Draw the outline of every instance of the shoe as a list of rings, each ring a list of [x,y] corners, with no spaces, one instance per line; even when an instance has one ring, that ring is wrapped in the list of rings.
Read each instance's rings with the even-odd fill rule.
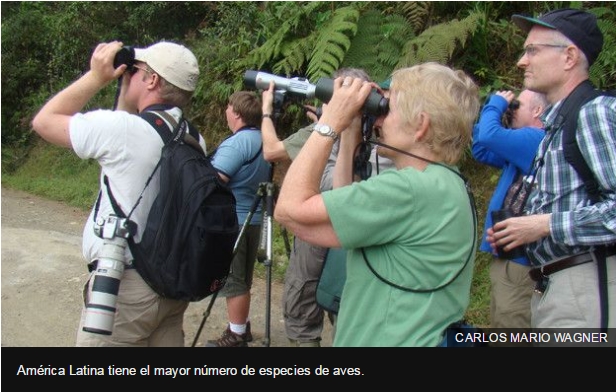
[[[246,342],[251,342],[253,341],[253,337],[251,333],[251,326],[250,321],[247,321],[246,326],[245,338]]]
[[[231,331],[229,325],[218,340],[210,340],[206,343],[205,347],[247,347],[247,342],[246,338],[247,334],[237,334]]]

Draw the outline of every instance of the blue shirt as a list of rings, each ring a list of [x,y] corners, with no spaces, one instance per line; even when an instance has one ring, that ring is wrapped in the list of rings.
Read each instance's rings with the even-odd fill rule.
[[[477,161],[502,170],[501,174],[488,206],[480,250],[489,253],[493,253],[492,249],[487,241],[485,231],[493,225],[491,215],[492,211],[502,209],[504,200],[510,187],[520,174],[525,175],[529,174],[538,147],[545,134],[542,129],[534,127],[525,127],[517,129],[510,129],[502,126],[502,117],[508,106],[507,100],[500,96],[492,95],[482,110],[478,123],[474,126],[473,135],[472,154]],[[530,265],[529,260],[525,257],[512,260],[524,265]]]
[[[244,127],[239,130],[220,144],[213,156],[212,163],[215,168],[230,179],[228,183],[236,199],[236,205],[238,221],[241,224],[246,220],[259,189],[259,184],[270,181],[270,164],[263,159],[261,133],[258,128]],[[262,218],[262,203],[259,203],[252,217],[250,224],[260,226]]]

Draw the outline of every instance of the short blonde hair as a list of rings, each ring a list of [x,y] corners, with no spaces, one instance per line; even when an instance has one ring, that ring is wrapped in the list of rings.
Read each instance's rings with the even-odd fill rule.
[[[406,125],[417,121],[421,113],[425,113],[429,116],[430,124],[425,142],[431,150],[447,164],[453,165],[459,161],[466,147],[470,145],[473,125],[477,118],[480,107],[478,88],[474,81],[462,71],[453,69],[437,63],[431,62],[397,70],[392,75],[391,89],[397,93],[397,105],[402,120]]]

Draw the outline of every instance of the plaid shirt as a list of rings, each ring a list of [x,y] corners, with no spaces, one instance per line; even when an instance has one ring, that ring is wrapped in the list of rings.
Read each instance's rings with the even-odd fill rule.
[[[616,98],[601,96],[584,105],[580,111],[578,122],[577,141],[581,152],[602,189],[603,201],[592,206],[582,181],[572,166],[566,162],[563,151],[562,139],[563,129],[554,129],[554,125],[562,100],[546,110],[543,120],[546,125],[546,135],[539,146],[535,161],[537,173],[536,184],[526,208],[527,214],[539,214],[552,213],[550,221],[550,235],[536,242],[527,245],[527,251],[534,265],[544,264],[552,260],[589,251],[593,245],[616,243]]]

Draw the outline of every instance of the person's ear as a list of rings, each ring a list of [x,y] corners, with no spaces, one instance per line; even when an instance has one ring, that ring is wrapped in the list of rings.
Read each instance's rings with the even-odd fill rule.
[[[581,61],[581,57],[582,53],[580,49],[573,45],[570,45],[564,49],[565,54],[566,56],[565,65],[565,69],[568,70],[573,68]]]
[[[418,119],[415,134],[415,141],[418,142],[422,141],[426,137],[430,124],[430,118],[429,114],[425,112],[421,112],[418,117]]]

